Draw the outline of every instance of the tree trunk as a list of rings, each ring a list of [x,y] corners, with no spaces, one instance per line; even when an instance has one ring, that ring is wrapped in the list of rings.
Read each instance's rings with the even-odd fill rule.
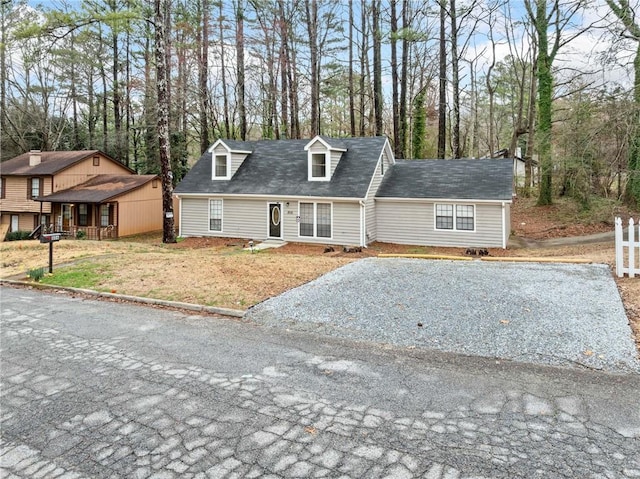
[[[375,136],[383,135],[383,108],[382,85],[381,47],[380,16],[380,0],[372,0],[372,22],[373,50],[373,68],[374,90],[374,107],[375,129]]]
[[[446,91],[447,75],[446,44],[446,0],[440,0],[440,25],[439,48],[439,97],[438,120],[438,143],[437,154],[438,158],[445,158],[446,152]]]
[[[245,101],[245,77],[244,54],[244,11],[243,4],[244,0],[237,0],[236,17],[236,47],[237,91],[237,98],[239,121],[239,127],[240,139],[245,141],[247,136],[247,123]]]
[[[231,133],[230,128],[229,102],[227,92],[227,84],[225,62],[225,40],[224,35],[223,12],[223,2],[220,2],[219,7],[219,29],[220,35],[221,67],[221,84],[223,96],[223,104],[224,132],[225,138],[230,138]]]
[[[320,135],[320,129],[319,104],[320,99],[319,82],[319,69],[318,46],[318,9],[317,0],[305,0],[305,6],[306,16],[309,39],[310,57],[310,79],[311,97],[310,104],[311,108],[310,129],[311,127],[310,136]]]
[[[280,67],[281,89],[280,93],[281,99],[281,133],[286,138],[291,138],[291,133],[288,119],[289,117],[289,99],[288,95],[289,91],[288,75],[289,69],[288,32],[289,25],[285,13],[284,0],[279,0],[279,19],[280,41],[280,50],[279,54],[280,60]]]
[[[455,0],[450,0],[451,36],[452,90],[452,105],[453,109],[452,128],[452,150],[453,158],[461,158],[460,133],[460,106],[459,83],[459,64],[457,39],[458,31],[457,16]]]
[[[394,153],[396,158],[402,158],[402,145],[400,139],[399,97],[398,86],[398,82],[399,78],[398,73],[397,50],[398,22],[396,8],[397,0],[390,0],[391,11],[390,20],[391,67],[392,87],[392,106],[393,128]]]
[[[365,112],[366,108],[365,101],[365,80],[368,76],[367,65],[368,46],[367,39],[367,17],[366,0],[361,0],[361,37],[360,60],[360,69],[359,92],[360,101],[359,110],[360,115],[359,122],[359,136],[365,136]]]
[[[536,7],[536,27],[538,42],[537,77],[538,85],[538,108],[537,141],[540,169],[540,188],[538,200],[538,205],[548,205],[552,203],[552,169],[551,144],[552,110],[553,80],[551,68],[552,59],[549,54],[548,33],[548,20],[546,8],[546,0],[537,0]]]
[[[206,151],[210,144],[209,133],[208,108],[209,110],[209,95],[207,86],[208,70],[209,28],[208,29],[209,17],[209,0],[199,0],[198,5],[198,22],[199,24],[196,30],[196,40],[198,60],[198,99],[199,105],[200,153],[202,154]]]
[[[400,146],[399,150],[401,154],[398,158],[405,158],[407,151],[407,140],[409,128],[407,106],[407,88],[408,76],[409,54],[408,27],[409,29],[409,0],[403,0],[402,23],[402,29],[403,33],[402,42],[402,64],[401,68],[400,101],[399,109],[400,125],[400,130],[398,136],[398,142]]]
[[[351,138],[356,136],[355,102],[354,80],[353,61],[354,57],[353,53],[354,41],[353,35],[354,29],[354,13],[353,2],[349,2],[349,49],[348,80],[349,102],[350,133]]]
[[[165,29],[169,23],[165,15],[168,0],[155,0],[155,35],[156,69],[158,128],[158,137],[161,171],[163,210],[163,243],[176,243],[174,225],[172,192],[173,192],[169,132],[169,108],[167,59],[166,50],[167,39]]]

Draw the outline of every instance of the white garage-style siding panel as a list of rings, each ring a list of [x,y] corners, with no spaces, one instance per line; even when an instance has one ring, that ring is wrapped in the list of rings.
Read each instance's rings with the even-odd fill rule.
[[[248,238],[257,240],[261,240],[267,237],[268,218],[267,201],[263,200],[233,199],[225,198],[223,208],[223,232],[218,235],[226,237]]]
[[[434,202],[409,202],[389,200],[376,200],[377,240],[383,242],[432,246],[475,247],[502,247],[504,234],[502,227],[502,204],[475,204],[475,232],[459,231],[436,230],[434,222]],[[474,204],[471,202],[459,204]],[[449,203],[443,200],[442,204]]]

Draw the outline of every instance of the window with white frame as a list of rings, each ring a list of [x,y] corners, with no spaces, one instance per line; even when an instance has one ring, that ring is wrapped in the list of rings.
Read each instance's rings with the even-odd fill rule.
[[[213,178],[228,179],[228,173],[229,169],[228,160],[228,156],[225,154],[215,154],[214,157],[213,174]]]
[[[323,153],[311,153],[310,176],[311,179],[327,179],[329,175],[329,165],[327,159],[327,154]]]
[[[474,205],[435,204],[435,230],[472,231],[475,229],[475,209]]]
[[[209,230],[221,232],[222,230],[223,208],[223,199],[209,199]]]
[[[329,203],[305,203],[301,202],[299,205],[299,214],[300,218],[299,225],[299,236],[304,237],[332,238],[332,205]]]

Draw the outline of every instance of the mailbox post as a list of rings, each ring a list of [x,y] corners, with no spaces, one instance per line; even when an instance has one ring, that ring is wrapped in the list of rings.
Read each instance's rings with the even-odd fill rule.
[[[51,234],[42,234],[40,238],[40,243],[49,243],[49,273],[53,273],[53,243],[59,241],[62,235],[58,233],[53,233]]]

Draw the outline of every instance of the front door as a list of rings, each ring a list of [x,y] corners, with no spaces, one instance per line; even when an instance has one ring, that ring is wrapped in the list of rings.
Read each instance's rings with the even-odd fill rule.
[[[281,203],[269,203],[269,237],[276,238],[282,238],[282,226]]]
[[[70,226],[72,218],[72,205],[68,204],[62,204],[62,227],[63,231],[69,231]]]

